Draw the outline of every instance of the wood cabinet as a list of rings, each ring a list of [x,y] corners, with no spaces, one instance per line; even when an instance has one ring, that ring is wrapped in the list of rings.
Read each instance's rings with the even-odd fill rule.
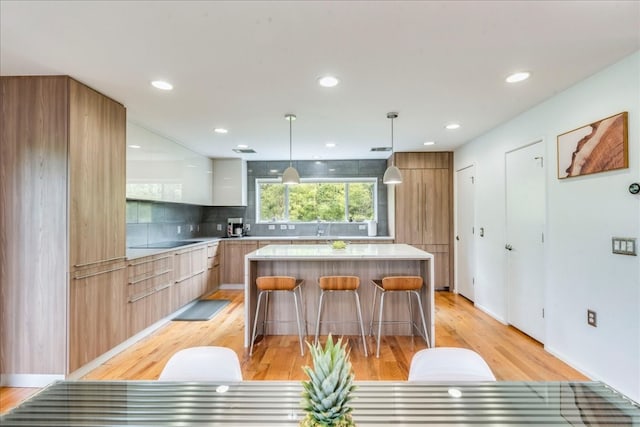
[[[128,262],[127,301],[127,309],[128,329],[127,338],[137,333],[169,314],[171,310],[171,287],[174,281],[173,272],[173,253],[164,253],[156,255],[137,259]]]
[[[453,257],[449,250],[453,247],[453,153],[447,152],[435,153],[395,153],[395,164],[402,171],[403,183],[395,186],[395,242],[400,243],[407,243],[434,254],[436,288],[445,288],[453,285],[452,268]]]
[[[206,282],[205,278],[207,259],[207,248],[204,244],[199,246],[174,252],[174,266],[175,270],[172,294],[172,309],[174,310],[179,308],[199,297],[205,293]]]
[[[0,239],[2,246],[0,287],[1,301],[0,372],[4,375],[66,375],[120,342],[123,335],[118,328],[126,323],[125,252],[125,108],[121,104],[66,76],[2,76],[1,81],[2,91],[0,167],[0,201],[2,205]]]
[[[257,249],[258,247],[258,241],[238,240],[226,240],[221,241],[222,247],[222,284],[244,284],[244,275],[245,255]]]
[[[85,268],[76,269],[71,276],[69,303],[69,371],[71,372],[83,366],[128,338],[127,317],[127,304],[126,265],[124,259],[112,262],[97,263]]]
[[[207,245],[207,265],[206,286],[205,293],[207,294],[211,293],[215,291],[219,288],[220,282],[220,259],[219,242],[212,242]]]

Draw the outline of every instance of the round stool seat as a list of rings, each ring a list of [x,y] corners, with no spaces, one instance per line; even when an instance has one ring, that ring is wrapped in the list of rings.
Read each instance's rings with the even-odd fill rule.
[[[386,291],[402,291],[417,290],[421,288],[423,284],[423,279],[419,276],[391,276],[381,279],[381,287]]]
[[[257,288],[263,291],[290,291],[294,289],[303,280],[298,280],[294,277],[286,276],[267,276],[263,277],[257,277],[256,282]]]

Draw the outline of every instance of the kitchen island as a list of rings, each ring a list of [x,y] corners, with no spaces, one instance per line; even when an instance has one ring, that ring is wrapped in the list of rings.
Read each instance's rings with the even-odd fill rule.
[[[362,305],[363,320],[367,329],[372,316],[373,290],[372,280],[394,275],[414,275],[423,277],[424,285],[421,290],[422,305],[425,313],[429,337],[422,337],[435,347],[434,300],[434,274],[433,255],[405,244],[350,244],[344,249],[333,249],[331,245],[269,245],[247,254],[245,260],[245,347],[249,347],[258,294],[255,283],[256,277],[277,275],[292,276],[304,280],[303,291],[303,314],[309,334],[313,336],[320,292],[317,279],[325,275],[357,275],[361,280],[359,292]],[[338,293],[325,298],[323,319],[351,322],[356,320],[353,299],[349,296]],[[269,320],[290,321],[295,320],[294,305],[290,295],[276,293],[269,298]],[[409,313],[406,294],[389,295],[385,300],[385,319],[409,321]],[[327,323],[322,325],[320,335],[359,335],[357,323]],[[298,335],[294,321],[289,323],[275,323],[268,326],[268,335]],[[383,325],[383,335],[411,335],[412,331],[408,323]],[[418,310],[413,310],[414,322],[420,326]]]

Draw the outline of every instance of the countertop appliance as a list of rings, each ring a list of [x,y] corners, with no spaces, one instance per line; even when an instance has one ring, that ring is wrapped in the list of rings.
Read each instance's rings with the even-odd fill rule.
[[[228,218],[227,223],[227,237],[242,237],[244,233],[244,229],[243,218]]]

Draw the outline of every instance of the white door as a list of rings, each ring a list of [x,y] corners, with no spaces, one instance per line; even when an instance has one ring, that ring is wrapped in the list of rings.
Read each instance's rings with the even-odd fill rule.
[[[456,239],[456,272],[457,284],[456,291],[470,300],[474,301],[475,250],[474,239],[475,197],[475,166],[472,165],[456,172],[457,194]]]
[[[545,200],[544,145],[542,140],[506,153],[506,230],[507,241],[504,247],[508,254],[507,283],[508,322],[530,336],[539,341],[544,342],[544,255],[544,248]]]

